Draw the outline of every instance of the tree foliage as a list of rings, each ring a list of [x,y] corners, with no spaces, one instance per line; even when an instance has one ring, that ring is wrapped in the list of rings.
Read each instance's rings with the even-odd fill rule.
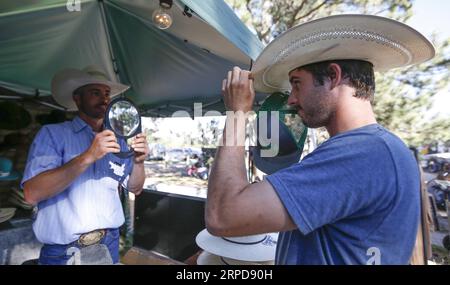
[[[436,57],[431,61],[404,69],[391,71],[384,74],[378,74],[376,83],[377,87],[374,108],[378,121],[387,128],[393,131],[409,144],[416,146],[441,141],[443,142],[450,141],[450,118],[437,115],[431,115],[432,104],[434,96],[441,90],[448,91],[450,86],[448,78],[449,74],[450,46],[450,38],[447,41],[437,44],[438,47]]]
[[[341,14],[345,12],[370,14],[387,16],[395,19],[402,20],[408,19],[411,15],[412,0],[388,1],[384,0],[283,0],[225,0],[237,13],[241,18],[241,20],[254,30],[257,35],[264,43],[268,43],[279,34],[296,25],[317,18],[337,14]]]

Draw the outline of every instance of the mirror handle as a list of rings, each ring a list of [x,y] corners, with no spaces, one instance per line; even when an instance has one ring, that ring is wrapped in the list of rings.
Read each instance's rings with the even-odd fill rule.
[[[134,150],[132,149],[129,151],[125,152],[113,153],[113,154],[122,159],[126,159],[131,157],[134,153]]]
[[[113,153],[113,154],[122,159],[127,159],[131,157],[134,153],[134,149],[130,147],[130,150],[125,152]],[[142,127],[140,123],[137,130],[137,134],[142,132]]]

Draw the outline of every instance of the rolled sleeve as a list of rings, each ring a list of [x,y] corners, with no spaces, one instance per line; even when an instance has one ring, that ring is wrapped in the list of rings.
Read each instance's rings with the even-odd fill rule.
[[[47,127],[43,127],[38,133],[35,138],[30,148],[29,152],[26,166],[22,180],[20,185],[22,189],[25,182],[39,174],[48,170],[54,169],[61,166],[63,158],[62,150],[57,144],[55,139],[52,134]]]

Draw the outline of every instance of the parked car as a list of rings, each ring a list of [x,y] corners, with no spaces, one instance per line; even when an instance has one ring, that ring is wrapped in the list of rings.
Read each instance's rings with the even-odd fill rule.
[[[196,156],[201,157],[203,156],[203,152],[202,152],[201,148],[189,147],[183,149],[187,155],[188,155],[192,157],[194,155],[198,155]]]
[[[167,151],[166,150],[166,155],[164,159],[167,161],[185,161],[187,156],[187,154],[184,150],[179,148],[174,148],[176,149],[171,149]]]
[[[166,153],[166,149],[164,145],[160,144],[149,144],[149,154],[147,158],[147,160],[164,160],[165,155]]]
[[[425,171],[432,173],[436,173],[442,171],[450,171],[450,153],[436,153],[438,154],[433,154],[425,155],[422,157],[423,161],[421,164]]]

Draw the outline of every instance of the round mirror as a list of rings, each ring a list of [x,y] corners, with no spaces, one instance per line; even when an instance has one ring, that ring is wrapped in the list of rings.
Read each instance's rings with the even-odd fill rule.
[[[139,115],[137,109],[130,102],[126,101],[119,101],[114,104],[111,107],[108,117],[113,131],[123,137],[128,137],[133,134],[138,127],[140,122]]]
[[[104,122],[105,128],[113,131],[118,139],[122,138],[126,140],[136,135],[141,132],[141,117],[135,105],[128,99],[123,97],[119,97],[114,99],[110,102],[106,111]],[[121,153],[113,153],[119,157],[124,158],[130,157],[133,153],[133,149],[127,146],[127,149],[121,149]]]

